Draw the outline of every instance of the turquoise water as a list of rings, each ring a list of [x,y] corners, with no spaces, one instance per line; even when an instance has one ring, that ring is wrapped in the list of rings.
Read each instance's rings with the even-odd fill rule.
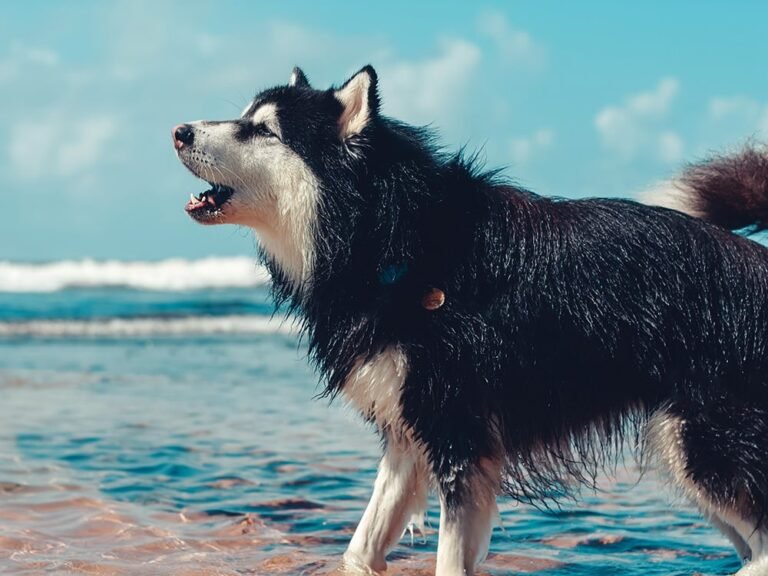
[[[343,405],[315,399],[318,381],[307,366],[304,350],[288,324],[271,321],[266,287],[178,292],[95,287],[0,295],[0,574],[332,574],[370,493],[380,450],[373,432]],[[602,490],[548,513],[500,499],[502,526],[494,530],[489,560],[483,565],[482,574],[618,575],[728,574],[737,570],[740,564],[723,538],[708,526],[693,509],[674,497],[652,473],[641,477],[630,462],[614,478],[602,481]],[[406,537],[391,555],[390,574],[428,574],[434,562],[438,516],[433,502],[426,536]]]

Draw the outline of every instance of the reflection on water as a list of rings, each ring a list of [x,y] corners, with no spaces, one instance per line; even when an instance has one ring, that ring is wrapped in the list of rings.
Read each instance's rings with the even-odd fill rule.
[[[7,340],[0,342],[0,567],[2,574],[70,573],[75,574],[227,575],[260,574],[332,574],[370,493],[378,454],[378,441],[351,412],[315,399],[315,381],[292,335],[277,333],[236,337],[88,340]],[[490,559],[483,565],[484,574],[615,575],[721,574],[736,571],[738,562],[723,539],[686,506],[676,503],[651,475],[639,481],[633,470],[620,470],[617,480],[604,482],[607,490],[552,514],[501,501],[502,526],[494,531]],[[433,570],[438,518],[433,504],[426,537],[406,538],[391,555],[390,574],[428,575]]]

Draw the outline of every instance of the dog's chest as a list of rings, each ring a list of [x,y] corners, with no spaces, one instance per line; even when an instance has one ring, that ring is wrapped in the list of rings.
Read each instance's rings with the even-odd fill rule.
[[[407,373],[407,358],[399,348],[392,346],[371,359],[357,362],[344,383],[343,392],[348,402],[357,409],[367,418],[375,422],[380,429],[398,429],[402,427],[402,414],[401,401],[402,389]]]

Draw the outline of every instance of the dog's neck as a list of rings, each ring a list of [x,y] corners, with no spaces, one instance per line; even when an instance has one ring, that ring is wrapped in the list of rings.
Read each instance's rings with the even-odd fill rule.
[[[290,284],[293,292],[301,292],[310,279],[313,272],[316,257],[315,240],[318,216],[319,184],[312,174],[297,162],[297,166],[291,171],[295,176],[273,184],[274,202],[259,219],[247,223],[255,231],[258,241],[265,256],[279,271],[281,277]]]
[[[273,269],[273,276],[279,275],[281,280],[290,284],[292,292],[301,292],[311,277],[314,257],[314,250],[301,241],[300,235],[289,229],[275,229],[271,227],[264,227],[256,230],[257,239],[266,259],[270,262]]]

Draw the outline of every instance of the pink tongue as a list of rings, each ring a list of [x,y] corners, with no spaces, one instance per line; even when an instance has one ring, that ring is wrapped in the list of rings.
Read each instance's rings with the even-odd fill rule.
[[[185,208],[188,211],[192,211],[204,207],[209,204],[215,208],[217,207],[216,201],[212,194],[207,194],[206,192],[200,200],[193,196],[188,202]]]
[[[196,199],[194,200],[190,199],[186,205],[185,208],[186,211],[193,211],[203,207],[206,206],[206,202],[197,200]]]

